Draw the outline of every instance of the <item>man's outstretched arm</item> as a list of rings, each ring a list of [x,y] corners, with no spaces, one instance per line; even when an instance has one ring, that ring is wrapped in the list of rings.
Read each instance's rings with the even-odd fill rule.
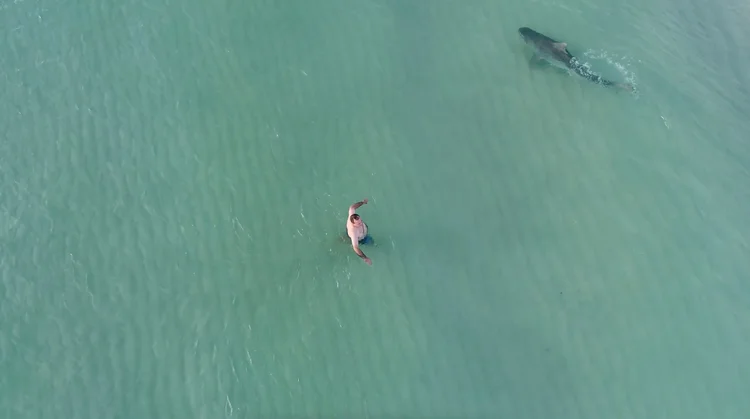
[[[356,254],[367,263],[371,265],[371,261],[362,251],[359,247],[357,242],[352,241],[352,246]]]
[[[368,203],[368,199],[366,197],[364,200],[357,202],[353,204],[349,207],[349,214],[350,216],[355,213],[357,209],[363,205]]]

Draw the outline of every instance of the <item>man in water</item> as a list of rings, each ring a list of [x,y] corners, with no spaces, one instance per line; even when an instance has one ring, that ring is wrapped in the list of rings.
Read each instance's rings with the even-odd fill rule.
[[[357,209],[368,202],[366,198],[363,200],[352,204],[349,208],[346,227],[348,236],[351,240],[352,246],[356,254],[369,265],[372,264],[371,260],[363,253],[359,247],[360,244],[365,244],[372,240],[368,233],[368,226],[356,212]]]

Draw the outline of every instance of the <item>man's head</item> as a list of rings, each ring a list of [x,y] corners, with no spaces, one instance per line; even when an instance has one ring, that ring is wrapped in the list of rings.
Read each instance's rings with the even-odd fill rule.
[[[358,225],[362,223],[360,216],[357,214],[355,213],[350,216],[350,220],[354,225]]]

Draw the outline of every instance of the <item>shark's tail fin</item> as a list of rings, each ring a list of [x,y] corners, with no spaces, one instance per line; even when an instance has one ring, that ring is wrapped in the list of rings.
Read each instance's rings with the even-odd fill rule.
[[[631,83],[617,83],[617,87],[619,87],[630,92],[634,92],[635,88]]]

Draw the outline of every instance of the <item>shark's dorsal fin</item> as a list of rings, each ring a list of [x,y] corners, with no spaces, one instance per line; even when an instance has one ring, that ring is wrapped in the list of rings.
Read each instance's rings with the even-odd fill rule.
[[[555,48],[560,49],[558,50],[564,51],[567,47],[567,43],[563,42],[558,42],[553,44]]]

